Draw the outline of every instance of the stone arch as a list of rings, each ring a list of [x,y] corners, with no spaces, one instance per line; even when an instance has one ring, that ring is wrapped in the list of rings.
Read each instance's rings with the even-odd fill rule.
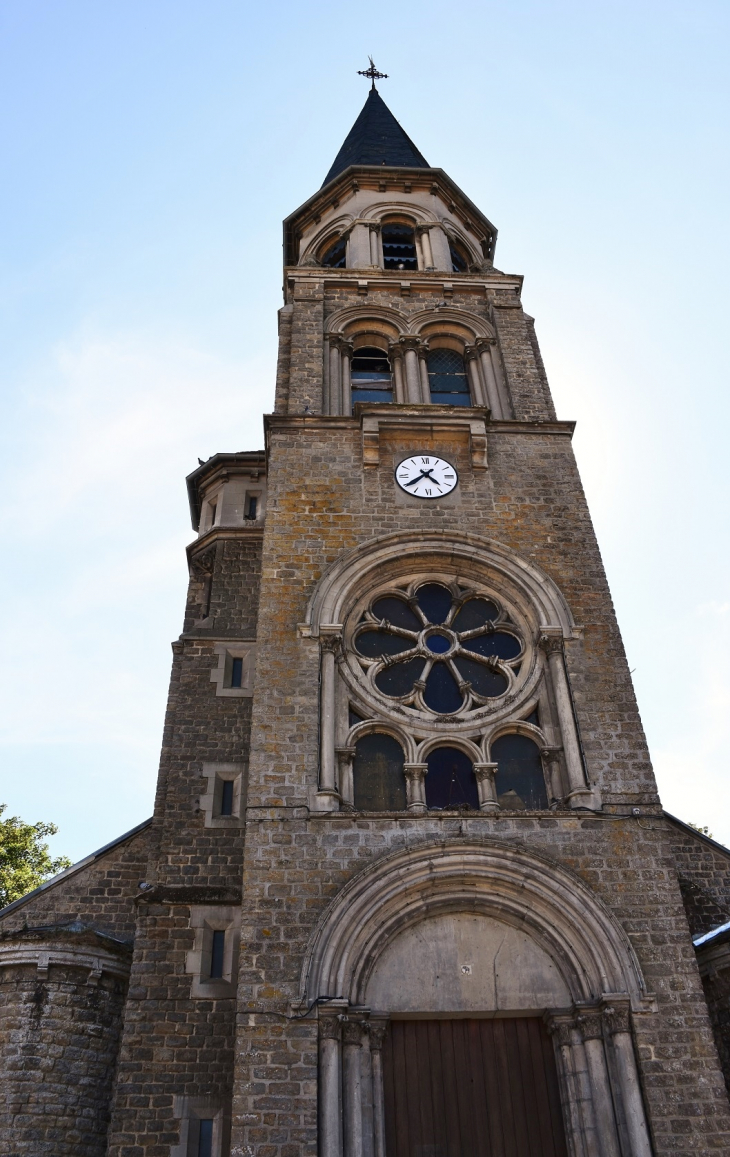
[[[359,740],[370,734],[385,734],[397,741],[403,750],[405,763],[415,761],[415,747],[412,739],[405,730],[399,728],[389,720],[371,719],[358,723],[352,727],[348,734],[346,747],[354,747]]]
[[[310,256],[319,258],[328,244],[348,233],[352,226],[353,219],[352,214],[347,213],[340,216],[323,224],[322,228],[311,238],[301,241],[301,250],[299,258],[300,265]]]
[[[465,737],[455,734],[441,734],[425,739],[417,748],[417,760],[424,763],[435,749],[442,747],[452,747],[461,751],[469,757],[474,764],[479,763],[484,758],[476,742]]]
[[[362,304],[341,309],[330,316],[327,321],[327,325],[329,333],[345,334],[346,329],[354,323],[382,322],[386,326],[390,325],[400,334],[405,334],[407,330],[407,319],[401,312],[394,308]]]
[[[560,628],[562,636],[569,638],[574,636],[574,621],[566,600],[553,580],[535,564],[499,542],[476,535],[455,533],[451,531],[397,533],[369,540],[343,554],[325,571],[308,604],[305,621],[314,637],[319,637],[321,625],[341,624],[354,591],[362,593],[382,582],[389,572],[394,578],[419,566],[432,570],[437,556],[466,571],[488,572],[495,584],[521,603],[537,630],[552,626]]]
[[[465,842],[456,840],[410,847],[379,859],[348,882],[321,917],[304,962],[301,980],[301,1000],[308,1002],[324,997],[346,1000],[353,1006],[364,1005],[368,982],[379,957],[401,932],[425,919],[449,912],[467,912],[484,915],[523,931],[552,959],[574,1003],[594,1002],[607,993],[627,993],[634,1008],[639,1008],[646,992],[638,961],[626,934],[602,902],[575,875],[556,862],[520,847],[490,840]]]
[[[493,328],[487,321],[470,311],[448,307],[441,307],[435,315],[433,308],[419,311],[410,316],[408,323],[408,333],[421,335],[424,329],[433,329],[436,333],[440,328],[447,334],[451,325],[462,330],[467,329],[471,331],[472,341],[479,337],[484,337],[491,340],[495,335]]]

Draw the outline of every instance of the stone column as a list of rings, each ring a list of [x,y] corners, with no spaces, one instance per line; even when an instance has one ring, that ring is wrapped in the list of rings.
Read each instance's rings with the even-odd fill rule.
[[[472,394],[473,404],[477,406],[484,406],[488,404],[486,400],[481,378],[480,361],[478,350],[475,345],[466,345],[464,353]]]
[[[369,223],[358,220],[353,223],[349,236],[347,267],[359,269],[366,268],[372,265],[370,251],[370,234]]]
[[[420,236],[423,259],[423,266],[426,271],[430,271],[434,270],[434,262],[430,238],[430,225],[419,225],[416,229],[416,235]]]
[[[480,359],[485,386],[487,402],[492,416],[496,421],[506,416],[503,410],[499,389],[494,369],[491,350],[492,342],[487,338],[478,338],[475,343]]]
[[[373,267],[382,267],[383,263],[380,245],[380,234],[381,226],[379,222],[369,222],[369,229],[370,262]]]
[[[362,1020],[347,1017],[343,1023],[343,1115],[344,1157],[363,1157],[362,1111],[361,1049],[363,1032]]]
[[[336,784],[335,749],[335,698],[336,656],[340,653],[341,641],[341,628],[335,625],[321,627],[322,635],[320,639],[321,654],[320,681],[320,770],[318,800],[321,810],[337,810],[339,805],[339,795]]]
[[[544,632],[540,639],[540,645],[547,655],[550,674],[558,715],[569,786],[568,799],[571,808],[592,808],[593,795],[586,782],[565,665],[562,630],[557,627]]]
[[[330,359],[329,364],[329,413],[333,415],[341,414],[341,358],[339,345],[341,340],[339,335],[330,335],[329,342]]]
[[[559,765],[562,748],[555,746],[546,746],[540,749],[540,753],[547,786],[550,805],[562,802],[562,790],[558,790],[560,783]]]
[[[374,1157],[386,1157],[384,1097],[382,1061],[382,1044],[387,1028],[387,1021],[370,1021],[370,1049],[372,1073],[373,1133],[373,1149]]]
[[[407,805],[408,810],[415,813],[424,813],[427,809],[425,790],[425,779],[428,769],[427,763],[404,763],[404,774],[406,779]]]
[[[421,340],[414,336],[404,336],[399,339],[399,344],[404,353],[406,388],[406,402],[413,404],[420,404],[422,400],[422,392],[419,365],[418,352]]]
[[[548,1012],[544,1017],[548,1031],[553,1039],[564,1119],[566,1124],[566,1137],[570,1157],[600,1157],[594,1123],[592,1130],[586,1131],[583,1112],[583,1093],[581,1078],[586,1073],[579,1071],[585,1068],[585,1058],[576,1056],[575,1026],[572,1012],[552,1014]]]
[[[356,752],[355,747],[336,748],[336,754],[338,769],[338,784],[341,801],[354,807],[354,794],[353,763]]]
[[[497,798],[495,784],[495,777],[498,767],[497,763],[474,763],[474,772],[477,783],[480,810],[484,812],[495,812],[501,810]]]
[[[394,402],[401,404],[405,403],[407,399],[407,393],[405,381],[404,358],[404,352],[401,346],[397,343],[392,343],[389,347],[389,358],[391,363],[393,374]]]
[[[319,1018],[319,1094],[318,1098],[319,1150],[320,1157],[342,1157],[343,1148],[342,1141],[341,1069],[340,1046],[341,1028],[339,1016],[327,1016]]]
[[[448,240],[442,227],[438,224],[434,224],[429,227],[429,238],[435,270],[452,273],[452,263]]]
[[[350,416],[352,412],[351,385],[351,360],[353,352],[353,345],[352,341],[341,339],[340,344],[341,366],[341,413],[346,416]]]
[[[603,1039],[602,1014],[599,1007],[580,1009],[576,1022],[584,1047],[592,1095],[593,1112],[594,1112],[601,1157],[621,1157],[617,1128]]]
[[[430,385],[428,375],[427,356],[428,348],[423,342],[419,351],[418,363],[421,388],[422,402],[429,405],[431,401],[430,392]]]
[[[362,1097],[362,1145],[363,1157],[374,1157],[374,1133],[372,1092],[373,1094],[372,1063],[370,1045],[370,1026],[368,1021],[364,1021],[362,1025],[363,1031],[361,1041],[360,1066]]]
[[[652,1157],[652,1150],[646,1118],[630,1024],[630,1003],[628,998],[609,996],[604,998],[604,1020],[610,1036],[616,1059],[615,1069],[623,1105],[625,1126],[630,1145],[631,1157]]]

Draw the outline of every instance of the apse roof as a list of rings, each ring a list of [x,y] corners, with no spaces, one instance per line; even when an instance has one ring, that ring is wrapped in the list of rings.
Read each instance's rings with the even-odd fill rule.
[[[379,92],[374,87],[370,90],[364,106],[340,149],[324,182],[323,187],[351,165],[385,165],[391,167],[429,168],[428,163],[401,127],[380,96]]]

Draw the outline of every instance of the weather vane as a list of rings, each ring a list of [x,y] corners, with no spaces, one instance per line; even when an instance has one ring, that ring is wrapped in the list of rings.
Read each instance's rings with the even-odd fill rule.
[[[371,56],[369,56],[370,65],[367,70],[358,70],[358,74],[371,79],[372,83],[371,88],[375,90],[375,79],[387,79],[389,74],[384,74],[378,71]]]

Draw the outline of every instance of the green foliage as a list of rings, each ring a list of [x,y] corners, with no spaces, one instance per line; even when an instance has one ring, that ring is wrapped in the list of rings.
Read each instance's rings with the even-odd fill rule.
[[[8,805],[0,804],[0,908],[23,896],[60,871],[70,866],[72,861],[65,857],[52,858],[44,838],[57,832],[56,824],[48,823],[27,824],[18,817],[1,818]]]
[[[692,823],[688,823],[688,826],[711,839],[714,838],[713,835],[709,830],[708,826],[702,826]]]

